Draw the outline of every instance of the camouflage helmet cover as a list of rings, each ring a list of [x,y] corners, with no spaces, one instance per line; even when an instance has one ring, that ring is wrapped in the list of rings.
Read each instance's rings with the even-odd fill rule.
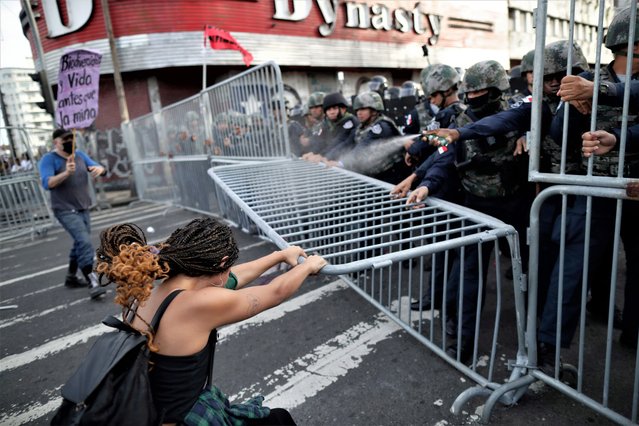
[[[546,45],[544,49],[544,74],[545,76],[567,71],[568,55],[570,51],[569,46],[569,42],[566,40],[560,40]],[[589,68],[588,63],[582,50],[576,43],[573,43],[572,52],[572,64],[573,68],[578,68],[586,72]]]
[[[311,93],[311,94],[308,101],[308,107],[311,108],[315,107],[322,106],[324,101],[325,93],[320,91],[319,91]]]
[[[435,92],[445,92],[460,82],[460,75],[453,67],[442,64],[436,64],[429,67],[425,80],[424,82],[423,76],[424,71],[422,71],[422,85],[426,97],[432,96]]]
[[[522,75],[527,72],[532,72],[533,70],[534,56],[535,50],[533,49],[525,54],[522,58],[521,63],[521,73]]]
[[[353,103],[353,109],[356,111],[360,109],[366,108],[370,108],[380,112],[384,110],[383,102],[381,96],[377,92],[369,91],[360,94],[356,97]]]
[[[510,86],[508,76],[503,66],[496,61],[492,60],[488,60],[479,62],[473,65],[466,71],[462,85],[462,89],[465,93],[487,89],[492,87],[502,91],[508,90]]]
[[[605,37],[605,46],[614,51],[620,48],[623,49],[627,46],[630,29],[630,8],[626,8],[618,12],[614,17],[608,29],[608,31]],[[635,33],[634,42],[639,42],[639,10],[635,17]]]

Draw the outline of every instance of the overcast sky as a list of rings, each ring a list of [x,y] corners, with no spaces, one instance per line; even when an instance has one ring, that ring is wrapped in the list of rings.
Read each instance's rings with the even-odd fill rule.
[[[31,56],[31,51],[29,43],[22,33],[22,30],[19,18],[19,14],[21,7],[19,0],[0,0],[0,68],[14,67],[21,68],[34,68],[33,60]]]

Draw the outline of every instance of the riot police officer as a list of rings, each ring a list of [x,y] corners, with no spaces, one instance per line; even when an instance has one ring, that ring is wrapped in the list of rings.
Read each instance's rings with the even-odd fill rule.
[[[391,183],[396,183],[404,178],[407,172],[402,159],[403,147],[389,138],[401,135],[400,131],[392,120],[383,114],[384,108],[382,100],[378,93],[370,91],[358,95],[354,101],[353,108],[356,112],[359,124],[352,139],[336,146],[325,156],[330,159],[336,159],[339,165],[353,171],[381,180]]]
[[[592,214],[590,251],[593,255],[589,262],[591,299],[586,306],[591,315],[607,322],[610,293],[611,255],[613,246],[614,222],[611,218],[615,216],[616,200],[595,198],[592,202]],[[636,348],[639,323],[639,312],[636,308],[639,298],[637,287],[639,280],[639,224],[636,219],[639,215],[639,201],[624,200],[622,212],[621,235],[626,255],[626,292],[624,303],[623,320],[617,308],[613,313],[613,327],[622,329],[620,341],[625,346]],[[600,70],[600,89],[619,83],[624,79],[627,83],[639,81],[639,31],[635,32],[634,52],[628,52],[628,41],[631,16],[629,7],[617,13],[610,25],[604,44],[612,52],[614,60]],[[581,148],[582,136],[590,136],[590,115],[582,113],[570,106],[567,144]],[[621,105],[615,106],[604,105],[600,103],[597,108],[597,130],[609,133],[619,132],[622,124],[623,113]],[[619,153],[616,149],[593,157],[593,175],[616,177],[619,170]],[[562,322],[561,346],[567,346],[575,332],[579,310],[579,298],[573,298],[566,308]],[[554,344],[555,332],[551,328],[553,318],[551,310],[556,308],[556,301],[549,299],[540,324],[540,340],[549,344]],[[629,143],[625,152],[623,177],[639,178],[639,147]],[[576,219],[569,223],[575,232],[585,232],[586,197],[575,197],[571,211]],[[566,262],[571,268],[564,271],[564,293],[569,292],[573,285],[579,289],[583,261]],[[565,108],[560,108],[552,128],[553,137],[560,139]],[[636,114],[627,116],[629,129],[639,125],[639,119]],[[583,250],[583,245],[577,241],[567,246],[568,249]],[[633,55],[630,76],[625,75],[627,63]],[[579,76],[592,81],[594,77],[593,73],[587,72]],[[582,161],[583,170],[587,169],[587,158]],[[554,290],[555,279],[553,275],[550,292]],[[633,17],[639,25],[639,14]]]
[[[501,135],[473,136],[445,149],[455,149],[455,165],[463,190],[464,205],[513,225],[520,235],[525,235],[529,208],[525,188],[527,177],[527,164],[511,154],[520,134],[516,129]],[[488,263],[493,248],[489,243],[481,246],[481,257],[476,245],[466,247],[464,259],[458,255],[452,267],[446,301],[449,306],[454,307],[459,297],[463,298],[463,311],[456,314],[461,321],[461,345],[453,344],[446,349],[450,357],[457,357],[462,362],[467,362],[472,354],[475,341],[475,325],[480,282],[486,282]],[[507,72],[498,62],[490,60],[480,62],[470,67],[465,74],[462,87],[464,91],[468,108],[456,118],[455,123],[462,129],[466,125],[507,110],[509,106],[505,94],[509,87]],[[419,202],[424,197],[417,189],[409,200]],[[463,265],[463,283],[460,282],[460,266]],[[484,276],[479,276],[480,269]]]
[[[458,84],[460,81],[459,73],[451,66],[440,64],[436,64],[428,67],[422,71],[422,85],[424,92],[426,98],[430,104],[430,108],[434,113],[434,119],[426,123],[422,123],[420,117],[420,126],[431,130],[435,128],[448,128],[455,117],[465,110],[465,107],[460,101],[458,97]],[[433,153],[433,149],[429,147],[429,144],[417,137],[405,147],[407,152],[405,158],[406,164],[413,167],[417,166],[426,158]]]
[[[346,100],[342,94],[337,92],[327,94],[324,98],[322,106],[325,116],[320,136],[324,141],[324,145],[321,150],[315,151],[319,154],[328,154],[335,147],[344,144],[349,144],[354,138],[355,133],[359,125],[358,119],[348,111],[348,105]],[[335,152],[328,156],[330,161],[337,159],[337,153]]]

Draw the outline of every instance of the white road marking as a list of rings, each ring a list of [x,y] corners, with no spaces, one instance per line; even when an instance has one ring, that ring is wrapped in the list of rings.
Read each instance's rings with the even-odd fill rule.
[[[0,424],[5,425],[22,425],[40,418],[57,409],[62,404],[62,397],[56,397],[43,404],[37,402],[29,405],[29,406],[14,412],[0,413]]]
[[[253,317],[239,323],[232,324],[220,329],[218,333],[218,337],[220,342],[232,335],[237,333],[242,330],[256,325],[260,325],[280,318],[289,313],[299,309],[306,305],[316,301],[336,291],[348,288],[347,284],[341,280],[337,280],[333,282],[284,302],[277,307],[263,312]]]
[[[84,299],[79,299],[72,302],[63,304],[44,310],[37,312],[36,314],[28,315],[24,313],[15,316],[4,320],[0,320],[0,329],[24,322],[50,314],[70,307],[82,303],[88,303],[91,299],[85,295]]]
[[[337,291],[343,290],[349,287],[342,281],[337,280],[326,285],[289,300],[272,309],[264,312],[239,324],[230,325],[220,330],[220,344],[231,335],[251,326],[258,326],[280,318],[289,312],[295,311],[306,305]],[[37,360],[42,359],[81,343],[86,343],[89,338],[99,335],[112,329],[100,324],[52,341],[22,353],[13,355],[0,359],[0,372],[9,371],[21,367]],[[44,404],[35,403],[30,405],[28,409],[23,408],[14,412],[0,413],[0,424],[21,424],[25,422],[34,420],[45,415],[54,410],[60,405],[61,399],[56,397]]]
[[[380,313],[375,316],[373,322],[361,322],[323,344],[315,348],[311,352],[299,358],[268,375],[260,382],[242,390],[229,399],[233,401],[241,401],[258,393],[260,388],[278,383],[274,390],[265,397],[265,404],[269,406],[291,409],[300,405],[333,383],[353,369],[358,367],[365,356],[373,352],[375,344],[388,338],[402,328],[385,315]]]
[[[67,264],[62,265],[51,268],[30,274],[25,275],[1,282],[0,283],[0,287],[12,284],[39,276],[44,275],[61,270],[67,268]],[[152,240],[149,241],[149,244],[152,244],[163,241],[168,238],[168,234],[166,237]],[[187,220],[178,222],[173,225],[176,227],[189,222],[193,219],[189,219]],[[240,248],[241,251],[245,248]]]
[[[24,352],[8,356],[0,359],[0,373],[13,370],[38,360],[46,358],[71,347],[81,343],[85,343],[91,338],[102,334],[113,329],[102,324],[98,324],[69,335],[56,339]]]
[[[81,343],[86,343],[90,338],[111,330],[112,328],[99,324],[77,332],[51,341],[21,353],[8,356],[0,360],[0,372],[12,370],[52,355]],[[346,288],[345,284],[339,280],[333,283],[287,301],[277,307],[265,312],[242,323],[228,326],[220,330],[221,341],[230,335],[250,326],[258,326],[282,317],[288,312],[294,311],[307,304],[338,290]]]

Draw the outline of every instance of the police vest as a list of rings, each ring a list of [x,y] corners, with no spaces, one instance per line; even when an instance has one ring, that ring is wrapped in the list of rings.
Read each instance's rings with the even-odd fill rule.
[[[476,196],[487,198],[503,197],[511,195],[517,191],[526,181],[526,165],[518,158],[513,156],[519,132],[513,131],[504,135],[461,141],[456,141],[456,154],[455,165],[458,171],[462,185],[468,192]],[[456,120],[457,127],[462,127],[475,121],[464,111]],[[507,108],[507,103],[502,100],[502,110]]]
[[[593,155],[593,170],[592,174],[598,176],[608,176],[617,177],[620,163],[618,149],[620,141],[617,141],[616,148],[605,155]],[[599,104],[597,108],[597,120],[596,129],[610,132],[615,128],[622,128],[623,108],[604,105]],[[623,177],[639,177],[639,152],[635,149],[630,151],[630,145],[628,145],[625,152]],[[615,82],[615,78],[610,71],[609,67],[601,67],[600,80]],[[639,123],[638,115],[628,115],[628,127]],[[588,158],[582,158],[582,166],[587,170]]]

